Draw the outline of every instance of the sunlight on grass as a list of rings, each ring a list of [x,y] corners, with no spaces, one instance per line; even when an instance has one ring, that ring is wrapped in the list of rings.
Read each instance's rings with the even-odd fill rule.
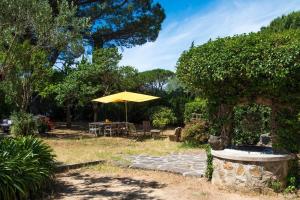
[[[98,138],[78,139],[45,139],[45,142],[49,144],[53,148],[56,155],[57,161],[65,163],[74,163],[95,160],[117,161],[121,161],[125,160],[130,155],[141,155],[139,154],[157,156],[165,155],[170,153],[189,152],[194,152],[199,151],[199,149],[184,147],[184,149],[180,143],[171,142],[167,139],[163,140],[155,140],[151,139],[140,142],[135,141],[131,139],[124,138],[110,137],[102,137]]]

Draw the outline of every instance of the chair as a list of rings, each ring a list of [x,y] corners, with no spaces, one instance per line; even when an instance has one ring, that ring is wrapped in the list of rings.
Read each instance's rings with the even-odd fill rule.
[[[127,123],[127,126],[126,126],[128,134],[133,133],[137,133],[137,131],[135,125],[132,123]]]
[[[181,127],[177,127],[174,132],[174,135],[169,135],[169,140],[171,141],[180,142],[182,129]]]
[[[104,128],[104,135],[108,135],[109,134],[111,136],[116,135],[118,132],[118,125],[117,123],[113,123],[109,125],[105,125]]]
[[[143,130],[144,134],[147,133],[149,133],[151,129],[150,121],[143,121]]]
[[[89,126],[89,132],[90,134],[94,134],[96,137],[100,135],[101,133],[101,127],[98,126],[98,128],[96,124],[90,123]]]

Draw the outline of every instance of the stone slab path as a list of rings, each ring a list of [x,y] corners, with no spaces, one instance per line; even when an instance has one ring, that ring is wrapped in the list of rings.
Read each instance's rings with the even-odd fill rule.
[[[200,153],[186,154],[188,153],[171,154],[164,156],[150,156],[142,155],[130,156],[131,163],[130,168],[137,168],[154,170],[171,172],[181,174],[184,176],[191,176],[202,177],[205,175],[206,165],[206,152],[198,152]]]

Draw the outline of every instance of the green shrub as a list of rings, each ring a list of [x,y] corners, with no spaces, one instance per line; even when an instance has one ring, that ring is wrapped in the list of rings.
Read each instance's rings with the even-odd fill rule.
[[[186,125],[184,128],[182,132],[182,136],[181,137],[182,141],[194,144],[202,144],[207,142],[209,138],[209,134],[208,133],[209,129],[206,121],[202,120],[198,120],[198,121],[191,122],[187,124]]]
[[[49,146],[43,143],[40,139],[29,136],[27,137],[20,137],[15,139],[11,138],[7,138],[0,141],[0,199],[4,200],[17,199],[27,199],[40,192],[41,190],[49,181],[52,178],[54,169],[54,156]]]
[[[48,125],[46,121],[40,118],[39,117],[36,121],[37,123],[37,127],[38,133],[42,134],[43,133],[47,133],[45,132],[49,131]]]
[[[12,122],[11,132],[13,135],[20,136],[24,136],[33,135],[37,133],[37,124],[36,120],[33,116],[33,115],[28,113],[22,112],[16,112],[11,116]]]
[[[170,125],[175,124],[177,120],[174,113],[170,108],[164,107],[156,107],[153,112],[151,116],[152,125],[155,127],[163,129],[164,128],[168,125]]]
[[[254,104],[253,105],[249,105],[239,106],[235,107],[234,112],[234,135],[233,140],[234,144],[239,145],[254,145],[258,143],[261,134],[265,134],[270,132],[270,113],[271,111],[269,107],[264,106],[260,105]]]
[[[207,107],[207,101],[203,99],[199,98],[197,98],[193,101],[185,104],[184,117],[184,118],[185,123],[188,123],[192,117],[192,113],[197,113],[202,115],[200,116],[204,119],[207,119],[207,112],[208,114]]]
[[[209,180],[213,179],[212,178],[213,170],[213,157],[211,153],[211,147],[209,146],[206,147],[207,161],[206,160],[207,164],[206,170],[205,174],[205,177]]]

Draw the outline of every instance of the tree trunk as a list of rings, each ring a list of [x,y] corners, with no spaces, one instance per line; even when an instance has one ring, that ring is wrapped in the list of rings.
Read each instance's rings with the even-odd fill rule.
[[[271,135],[272,147],[274,152],[279,152],[283,150],[281,149],[280,149],[278,145],[277,132],[278,127],[277,123],[278,107],[274,104],[276,103],[272,103],[271,108],[271,117],[270,121]]]
[[[231,146],[232,142],[233,123],[233,107],[229,105],[223,104],[221,104],[219,108],[218,115],[219,120],[222,120],[223,122],[220,135],[221,141],[223,144],[224,148],[229,147]]]
[[[93,103],[93,114],[94,112],[93,118],[94,122],[97,122],[98,120],[98,105],[95,103]]]
[[[69,130],[72,126],[71,117],[72,119],[71,112],[71,105],[69,102],[66,107],[66,125],[68,129],[69,127]]]

